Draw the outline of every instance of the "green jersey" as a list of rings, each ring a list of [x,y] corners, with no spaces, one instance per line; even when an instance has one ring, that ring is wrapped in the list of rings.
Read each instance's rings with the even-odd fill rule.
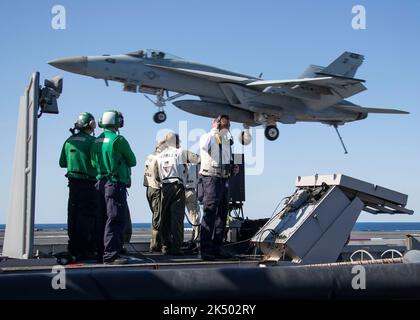
[[[97,174],[96,179],[101,179],[106,178],[113,182],[121,182],[130,185],[131,183],[131,167],[136,166],[136,158],[127,141],[124,137],[110,130],[105,130],[101,135],[97,137],[92,146],[91,152],[92,158],[92,165],[96,168]]]
[[[67,168],[67,172],[66,176],[69,178],[73,178],[91,180],[95,180],[96,171],[91,162],[90,152],[91,146],[95,140],[94,137],[82,131],[78,133],[73,135],[67,139],[63,146],[60,157],[59,164],[61,168]]]

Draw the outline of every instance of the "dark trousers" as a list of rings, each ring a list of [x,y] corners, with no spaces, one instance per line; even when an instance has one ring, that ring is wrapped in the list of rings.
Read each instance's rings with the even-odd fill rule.
[[[159,230],[162,243],[162,252],[167,253],[174,252],[180,252],[184,237],[184,228],[183,224],[185,211],[185,191],[184,186],[180,183],[163,183],[161,190],[161,221]]]
[[[161,190],[149,187],[147,187],[146,194],[150,209],[152,213],[152,233],[150,245],[150,250],[161,250],[161,245],[162,247],[159,231],[161,220],[161,214],[160,210],[161,204]]]
[[[228,212],[228,202],[229,196],[228,179],[211,176],[202,176],[203,196],[203,217],[201,223],[200,238],[201,253],[212,254],[218,253],[223,242]]]
[[[97,232],[98,214],[98,196],[95,187],[95,181],[81,179],[69,178],[68,221],[68,233],[69,239],[68,246],[68,250],[71,254],[79,259],[85,259],[94,256],[97,249],[97,237],[99,236]]]
[[[126,230],[128,222],[127,217],[129,213],[127,202],[127,194],[126,185],[122,183],[115,183],[103,179],[97,182],[96,187],[101,196],[100,209],[102,213],[103,220],[103,262],[112,261],[118,257],[123,248],[124,238],[124,231]]]
[[[129,244],[131,240],[132,234],[132,224],[130,211],[127,203],[125,214],[125,224],[123,234],[123,243],[125,244]]]

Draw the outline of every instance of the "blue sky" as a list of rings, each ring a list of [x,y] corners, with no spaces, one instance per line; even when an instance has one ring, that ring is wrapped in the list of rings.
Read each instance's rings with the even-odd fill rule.
[[[189,129],[208,128],[210,120],[185,113],[170,105],[166,109],[169,120],[160,126],[152,122],[155,107],[142,95],[122,92],[120,84],[112,83],[108,89],[102,81],[63,72],[48,65],[47,61],[64,56],[126,53],[143,48],[157,48],[188,59],[251,75],[264,74],[264,79],[288,79],[297,77],[309,63],[327,65],[345,50],[365,54],[365,61],[356,76],[367,80],[368,90],[349,100],[365,106],[399,108],[412,112],[409,116],[372,115],[365,120],[344,126],[340,130],[351,153],[344,155],[332,128],[319,124],[279,125],[281,137],[275,142],[264,142],[264,172],[257,176],[247,176],[245,215],[251,218],[269,217],[280,199],[292,193],[296,175],[343,173],[409,194],[409,208],[420,211],[420,168],[418,95],[420,88],[420,67],[419,60],[420,2],[416,1],[251,1],[122,1],[2,1],[0,5],[0,37],[2,44],[0,59],[2,92],[0,103],[3,136],[0,165],[0,223],[5,223],[13,159],[19,97],[32,72],[39,70],[43,79],[59,74],[64,74],[64,92],[60,99],[60,114],[56,116],[47,115],[40,119],[36,223],[66,222],[67,188],[63,170],[58,167],[58,159],[62,144],[79,112],[89,111],[99,117],[104,110],[116,107],[125,114],[126,125],[122,133],[130,142],[140,164],[133,170],[133,184],[129,198],[133,222],[150,222],[150,215],[142,184],[143,161],[154,145],[156,132],[163,128],[178,130],[178,121],[187,120]],[[56,3],[66,7],[67,30],[52,30],[51,25],[51,9]],[[367,30],[352,30],[352,7],[357,4],[365,5],[367,13]],[[374,216],[363,213],[359,221],[420,221],[419,213],[412,216]]]

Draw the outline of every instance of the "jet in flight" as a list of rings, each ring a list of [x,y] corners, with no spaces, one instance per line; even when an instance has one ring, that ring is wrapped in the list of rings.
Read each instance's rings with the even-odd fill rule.
[[[175,106],[187,112],[197,115],[214,118],[221,114],[227,114],[233,122],[243,123],[244,127],[240,141],[245,144],[250,143],[249,127],[261,125],[265,127],[265,137],[272,141],[279,137],[277,123],[292,124],[299,122],[318,122],[333,126],[336,130],[345,151],[347,152],[337,128],[344,123],[365,119],[369,113],[405,114],[409,112],[392,109],[373,108],[365,107],[352,103],[346,99],[365,90],[364,81],[355,77],[356,72],[364,59],[363,55],[346,51],[326,67],[311,65],[296,79],[284,80],[265,80],[258,77],[233,72],[212,66],[190,61],[159,50],[147,49],[124,54],[68,57],[49,61],[50,65],[66,71],[105,80],[106,86],[110,80],[122,83],[124,91],[144,93],[158,108],[153,118],[156,123],[163,123],[166,119],[164,108],[167,102],[172,101]],[[199,99],[177,99],[185,95],[196,95]],[[147,94],[157,97],[153,100]]]

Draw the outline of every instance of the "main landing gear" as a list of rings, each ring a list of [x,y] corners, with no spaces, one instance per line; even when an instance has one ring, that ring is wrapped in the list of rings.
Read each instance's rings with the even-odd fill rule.
[[[267,140],[272,141],[278,139],[279,135],[280,135],[279,130],[276,125],[267,125],[266,124],[264,133]],[[239,140],[242,145],[248,145],[252,142],[252,137],[249,131],[249,128],[244,126],[244,129],[239,136]]]
[[[257,114],[255,117],[257,123],[263,125],[264,129],[264,133],[267,140],[272,141],[277,140],[279,136],[279,130],[276,125],[278,118],[265,114]]]

